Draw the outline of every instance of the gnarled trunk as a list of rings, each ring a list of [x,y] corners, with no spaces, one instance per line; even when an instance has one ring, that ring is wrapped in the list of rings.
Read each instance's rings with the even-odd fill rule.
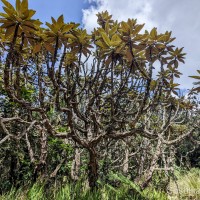
[[[89,151],[89,156],[88,171],[88,179],[89,185],[92,191],[93,190],[96,188],[97,188],[98,172],[98,165],[97,156],[96,152],[94,148],[90,148]]]
[[[156,167],[157,162],[161,153],[162,143],[161,137],[160,139],[159,137],[155,152],[150,165],[149,169],[144,175],[144,180],[140,185],[142,189],[145,189],[149,184],[152,178],[154,171]]]
[[[78,148],[76,148],[75,151],[75,156],[73,162],[72,161],[71,176],[72,180],[77,181],[79,178],[79,174],[81,162],[81,156],[80,152]]]
[[[40,154],[40,158],[39,162],[35,168],[34,173],[34,181],[35,181],[40,177],[41,179],[45,178],[46,174],[46,166],[47,168],[46,162],[48,150],[47,151],[48,146],[47,139],[47,135],[46,133],[42,128],[41,133],[40,143],[41,147]]]

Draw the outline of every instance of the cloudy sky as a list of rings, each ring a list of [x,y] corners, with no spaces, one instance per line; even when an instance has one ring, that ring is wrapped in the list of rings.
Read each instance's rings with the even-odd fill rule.
[[[77,0],[29,0],[30,8],[37,10],[36,18],[39,18],[42,22],[49,21],[51,16],[57,18],[60,14],[64,14],[66,22],[72,21],[80,23],[83,26],[90,31],[96,26],[96,13],[107,10],[112,14],[114,19],[121,20],[126,20],[129,18],[137,18],[139,23],[146,23],[145,28],[150,29],[157,26],[159,32],[172,31],[174,37],[176,37],[175,45],[179,47],[185,47],[184,50],[187,54],[185,64],[180,66],[180,70],[183,74],[179,82],[181,84],[181,88],[191,88],[193,80],[187,77],[190,75],[194,75],[196,70],[200,68],[200,0],[149,0]],[[8,0],[13,4],[16,0]],[[2,10],[2,4],[0,1],[0,10]]]

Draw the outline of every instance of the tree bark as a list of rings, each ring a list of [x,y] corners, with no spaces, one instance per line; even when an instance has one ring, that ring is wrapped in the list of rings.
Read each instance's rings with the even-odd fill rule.
[[[123,166],[122,170],[124,175],[127,175],[128,174],[129,164],[129,151],[128,147],[126,147],[125,152],[125,154],[123,162]]]
[[[148,186],[152,178],[154,170],[155,170],[157,162],[161,153],[162,143],[161,137],[160,139],[159,137],[155,152],[152,159],[149,169],[144,175],[144,181],[143,181],[141,185],[140,183],[141,188],[144,189]]]
[[[72,180],[77,181],[79,178],[79,174],[81,162],[81,156],[80,152],[78,148],[76,148],[75,151],[75,156],[73,162],[72,161],[71,176]]]
[[[89,149],[89,156],[88,171],[88,179],[89,185],[92,191],[93,190],[96,188],[97,188],[98,172],[98,164],[96,151],[93,147]]]
[[[39,162],[36,166],[34,172],[34,183],[38,178],[42,178],[41,179],[45,178],[46,174],[47,167],[46,158],[47,160],[47,155],[48,149],[47,151],[48,145],[47,140],[47,136],[46,132],[42,129],[41,128],[41,132],[40,145],[41,145],[40,156]]]

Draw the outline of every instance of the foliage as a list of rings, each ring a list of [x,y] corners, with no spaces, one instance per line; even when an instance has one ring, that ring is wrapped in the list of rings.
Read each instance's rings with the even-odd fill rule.
[[[200,92],[200,88],[199,84],[200,86],[200,81],[196,81],[198,82],[193,82],[195,83],[193,84],[198,86],[194,88],[193,87],[192,92],[196,92],[199,93]],[[190,77],[195,79],[200,80],[200,70],[197,70],[198,75],[194,76],[190,76]]]
[[[68,183],[60,188],[48,188],[48,191],[44,192],[44,186],[39,183],[34,184],[33,186],[28,189],[21,188],[17,190],[13,189],[8,193],[4,195],[0,196],[1,199],[24,199],[37,200],[42,199],[71,200],[77,199],[84,200],[98,200],[102,199],[107,200],[118,200],[123,199],[138,200],[143,200],[147,199],[152,200],[163,200],[167,199],[167,195],[163,193],[150,188],[148,188],[141,192],[138,187],[137,190],[135,184],[125,177],[120,175],[113,175],[116,179],[121,182],[120,187],[116,188],[108,184],[100,187],[97,191],[91,192],[88,188],[84,186],[85,182],[78,182],[76,185]]]
[[[199,186],[200,174],[199,169],[194,168],[189,171],[184,171],[176,170],[176,181],[172,179],[170,183],[168,194],[165,193],[150,187],[144,190],[145,191],[140,191],[139,187],[127,178],[119,174],[111,174],[110,178],[115,181],[119,181],[120,185],[117,187],[112,186],[108,184],[102,185],[99,189],[94,192],[89,191],[85,184],[82,180],[75,185],[73,184],[67,183],[63,186],[59,188],[55,187],[47,188],[48,191],[45,192],[45,188],[44,184],[38,183],[34,184],[32,187],[26,188],[21,188],[17,190],[13,188],[6,194],[0,196],[1,200],[14,199],[19,200],[26,199],[34,200],[43,199],[52,199],[67,200],[80,199],[82,200],[87,199],[96,200],[100,199],[115,200],[123,199],[140,200],[138,199],[145,200],[145,199],[152,200],[162,200],[173,199],[178,199],[180,195],[180,199],[199,199],[199,192],[200,184]],[[176,189],[178,185],[178,190]]]

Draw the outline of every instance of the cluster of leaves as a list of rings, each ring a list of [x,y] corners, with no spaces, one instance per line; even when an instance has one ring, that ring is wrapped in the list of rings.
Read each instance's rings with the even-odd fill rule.
[[[98,47],[98,52],[102,59],[105,59],[106,64],[109,65],[113,59],[116,61],[118,60],[126,62],[135,70],[139,70],[144,77],[148,78],[148,75],[145,69],[145,61],[151,61],[152,63],[158,59],[164,64],[168,63],[168,69],[162,72],[163,78],[168,89],[174,92],[177,88],[178,84],[173,82],[173,76],[179,77],[181,73],[177,70],[179,62],[184,62],[184,53],[182,53],[183,48],[179,49],[173,49],[173,45],[169,44],[176,38],[171,38],[171,32],[165,32],[165,34],[158,34],[156,28],[153,28],[150,32],[146,31],[143,35],[140,32],[144,26],[136,23],[138,21],[130,19],[126,22],[117,23],[116,21],[113,21],[107,11],[101,14],[98,14],[98,23],[103,26],[95,29],[91,36],[86,33],[86,30],[77,29],[78,24],[70,23],[66,24],[62,14],[56,21],[52,16],[52,23],[46,23],[47,29],[40,26],[42,23],[38,20],[33,20],[32,18],[36,11],[28,9],[28,0],[19,1],[21,0],[16,1],[16,10],[11,4],[5,0],[3,0],[5,13],[0,14],[3,18],[0,19],[1,24],[2,38],[1,44],[5,47],[5,45],[17,39],[17,43],[21,49],[21,53],[25,56],[29,53],[36,54],[44,50],[50,52],[56,59],[57,51],[63,45],[66,47],[71,47],[71,51],[68,56],[69,57],[68,62],[76,60],[76,53],[83,53],[86,57],[91,54],[92,42]],[[168,52],[171,55],[165,57]],[[17,32],[17,36],[13,35]],[[117,69],[121,69],[119,65]]]
[[[199,87],[200,83],[200,70],[197,70],[198,75],[192,76],[189,77],[199,80],[193,84],[196,85],[198,86],[194,88],[193,87],[192,92],[200,93],[200,85]]]

